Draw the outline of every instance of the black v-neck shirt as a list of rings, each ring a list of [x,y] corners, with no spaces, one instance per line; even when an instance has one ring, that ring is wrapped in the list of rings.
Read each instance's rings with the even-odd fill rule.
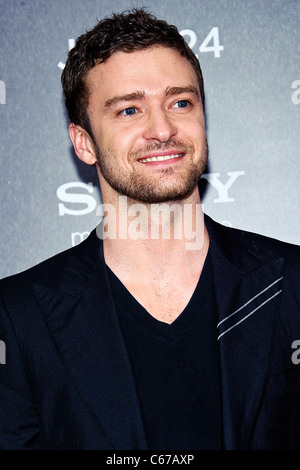
[[[190,450],[203,449],[208,450],[221,448],[221,416],[219,375],[216,324],[216,309],[214,296],[212,266],[208,255],[196,288],[187,306],[175,321],[170,325],[155,319],[142,307],[108,267],[108,272],[115,305],[130,360],[140,404],[148,448],[158,450]]]

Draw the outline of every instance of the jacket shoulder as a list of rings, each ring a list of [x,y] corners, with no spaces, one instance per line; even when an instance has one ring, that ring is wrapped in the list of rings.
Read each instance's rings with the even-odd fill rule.
[[[0,293],[9,292],[13,293],[14,289],[26,292],[29,288],[35,284],[39,284],[44,285],[51,289],[55,290],[60,284],[61,277],[65,271],[70,266],[77,266],[81,272],[85,269],[92,270],[98,260],[101,247],[100,241],[97,236],[95,229],[86,240],[79,244],[55,255],[30,268],[2,279],[0,282]]]
[[[209,217],[205,215],[205,221],[209,234],[217,243],[217,244],[229,258],[236,258],[240,252],[240,254],[247,252],[264,263],[276,258],[283,258],[287,264],[290,264],[296,266],[300,269],[300,246],[276,239],[268,236],[253,232],[247,231],[242,229],[225,226],[213,220]]]
[[[300,267],[300,246],[276,239],[271,237],[256,233],[252,233],[244,230],[234,229],[230,229],[234,232],[242,239],[245,244],[252,245],[257,252],[261,254],[265,254],[266,257],[270,251],[278,257],[284,258],[286,262],[291,263]]]

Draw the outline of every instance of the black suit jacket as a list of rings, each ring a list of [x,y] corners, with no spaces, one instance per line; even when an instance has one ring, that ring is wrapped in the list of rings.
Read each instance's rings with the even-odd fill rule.
[[[0,284],[1,299],[0,310],[0,339],[6,343],[6,364],[0,365],[0,449],[148,449],[132,372],[112,299],[101,243],[94,230],[86,241],[22,273],[2,280]],[[206,225],[209,231],[218,319],[218,336],[222,405],[222,432],[224,449],[300,449],[300,365],[292,362],[292,343],[300,338],[300,295],[299,284],[300,260],[298,247],[220,225],[206,217]]]

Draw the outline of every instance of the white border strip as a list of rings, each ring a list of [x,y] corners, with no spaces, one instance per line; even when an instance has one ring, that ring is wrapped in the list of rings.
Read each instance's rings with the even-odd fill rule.
[[[221,334],[218,336],[217,340],[219,340],[223,335],[231,330],[245,320],[259,309],[283,291],[281,290],[279,290],[279,291],[269,298],[243,318],[235,324],[226,330]]]
[[[230,318],[241,310],[258,297],[265,292],[275,284],[283,279],[283,277],[281,277],[279,278],[253,297],[243,305],[239,308],[233,312],[233,313],[226,317],[217,324],[217,328],[225,321]]]

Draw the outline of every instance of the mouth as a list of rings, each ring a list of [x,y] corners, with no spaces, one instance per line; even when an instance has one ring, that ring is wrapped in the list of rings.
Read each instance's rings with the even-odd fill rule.
[[[146,156],[137,160],[141,163],[143,163],[162,162],[171,160],[175,160],[183,157],[184,155],[184,153],[179,153],[171,152],[173,153],[168,153],[158,154]]]

